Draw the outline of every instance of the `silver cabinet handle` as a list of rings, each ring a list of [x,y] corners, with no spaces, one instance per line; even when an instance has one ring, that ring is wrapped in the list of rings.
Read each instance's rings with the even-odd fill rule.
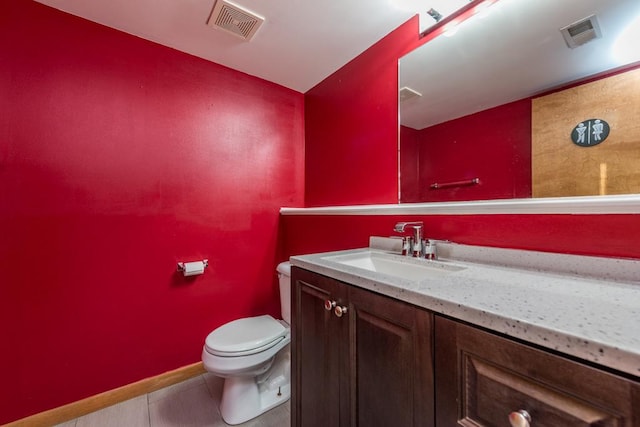
[[[334,310],[334,314],[338,317],[342,317],[343,315],[347,313],[348,309],[346,306],[336,306]]]
[[[336,305],[336,301],[332,301],[327,299],[324,303],[324,307],[327,311],[331,311]]]
[[[509,420],[511,427],[529,427],[532,420],[530,414],[525,410],[518,410],[520,411],[513,412],[509,414]]]

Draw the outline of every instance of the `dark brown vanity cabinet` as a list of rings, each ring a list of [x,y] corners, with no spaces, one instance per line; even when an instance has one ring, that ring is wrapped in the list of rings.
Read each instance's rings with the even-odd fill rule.
[[[292,425],[300,427],[327,426],[397,427],[410,426],[430,427],[434,425],[434,409],[432,343],[433,315],[426,311],[396,300],[340,282],[324,276],[295,267],[292,270],[292,318]]]
[[[437,317],[435,321],[436,352],[435,361],[436,383],[436,425],[441,426],[486,426],[577,427],[583,426],[604,427],[640,427],[640,388],[637,382],[512,341],[451,320]]]
[[[627,378],[431,313],[425,310],[294,266],[292,270],[292,425],[298,427],[330,426],[393,427],[413,426],[464,427],[640,427],[640,382],[631,376]]]

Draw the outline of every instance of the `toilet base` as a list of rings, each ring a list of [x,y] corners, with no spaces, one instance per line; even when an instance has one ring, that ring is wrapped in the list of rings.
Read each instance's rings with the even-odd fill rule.
[[[258,416],[271,409],[287,401],[290,397],[291,392],[290,377],[290,356],[288,351],[284,351],[277,355],[271,369],[266,373],[257,377],[229,377],[225,378],[220,409],[221,416],[227,424],[234,425],[240,424]]]

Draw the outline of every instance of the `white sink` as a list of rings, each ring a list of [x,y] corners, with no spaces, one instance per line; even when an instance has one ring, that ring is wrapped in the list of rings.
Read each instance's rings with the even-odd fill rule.
[[[466,269],[466,267],[443,261],[420,259],[379,252],[364,251],[346,255],[329,256],[324,258],[325,260],[349,266],[410,280],[421,280],[429,277],[442,276]]]

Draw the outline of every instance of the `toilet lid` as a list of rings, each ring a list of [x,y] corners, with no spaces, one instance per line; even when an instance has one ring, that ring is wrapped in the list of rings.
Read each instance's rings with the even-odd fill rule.
[[[283,339],[289,330],[284,325],[269,315],[260,316],[240,319],[232,321],[216,329],[208,335],[205,341],[205,346],[208,351],[213,354],[235,356],[246,354],[251,354],[257,350],[261,351],[270,347]]]

